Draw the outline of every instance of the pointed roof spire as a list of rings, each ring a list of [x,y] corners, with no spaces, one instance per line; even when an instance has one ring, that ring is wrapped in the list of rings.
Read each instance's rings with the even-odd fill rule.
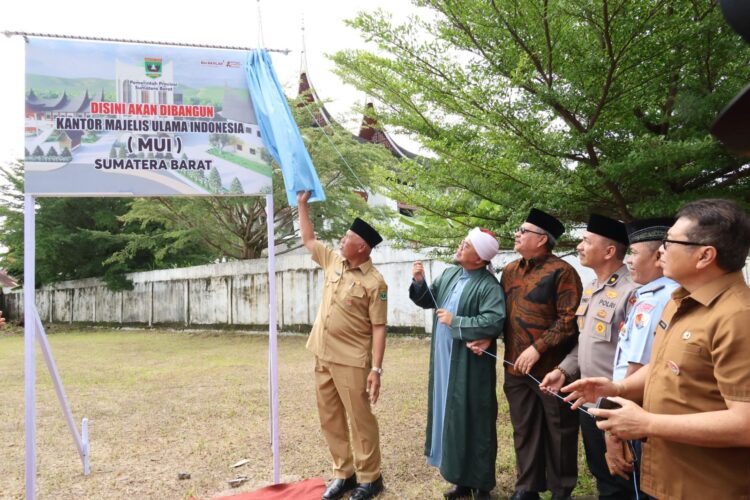
[[[301,32],[302,42],[300,68],[300,74],[306,74],[308,70],[307,64],[306,53],[307,52],[306,47],[305,31],[304,18],[304,13],[301,19]]]
[[[308,77],[308,70],[306,54],[307,51],[304,33],[304,18],[302,23],[302,44],[298,95],[303,97],[304,103],[299,103],[298,106],[306,106],[306,103],[315,104],[318,108],[311,111],[318,126],[323,127],[333,124],[333,119],[317,94]]]
[[[382,145],[388,149],[396,158],[401,159],[405,158],[412,159],[418,158],[419,156],[399,146],[386,130],[379,125],[372,97],[368,96],[366,99],[365,107],[359,133],[359,138],[365,141]]]

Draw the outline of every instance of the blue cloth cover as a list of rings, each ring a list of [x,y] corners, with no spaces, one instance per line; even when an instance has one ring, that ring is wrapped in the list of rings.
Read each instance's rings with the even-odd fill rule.
[[[310,201],[325,201],[325,195],[313,163],[305,146],[273,67],[270,56],[265,50],[256,49],[249,52],[245,68],[248,87],[264,143],[271,155],[281,168],[289,205],[296,208],[296,192],[301,191],[312,191]]]

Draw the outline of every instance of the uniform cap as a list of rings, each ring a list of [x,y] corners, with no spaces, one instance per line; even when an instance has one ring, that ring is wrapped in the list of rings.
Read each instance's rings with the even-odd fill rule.
[[[548,232],[557,240],[565,231],[564,225],[556,218],[539,209],[531,208],[531,209],[526,221]]]
[[[660,241],[665,238],[669,229],[675,222],[675,218],[649,218],[635,220],[630,223],[626,224],[626,227],[630,244],[649,241]]]
[[[355,218],[350,228],[350,230],[358,235],[367,243],[370,248],[373,248],[384,240],[379,233],[373,227],[363,220],[359,218]]]
[[[624,223],[599,214],[591,214],[587,226],[587,231],[613,240],[627,246],[629,244],[628,235]]]

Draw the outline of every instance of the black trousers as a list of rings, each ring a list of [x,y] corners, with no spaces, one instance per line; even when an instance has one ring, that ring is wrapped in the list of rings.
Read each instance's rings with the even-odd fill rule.
[[[635,490],[633,480],[627,481],[618,476],[610,475],[605,459],[606,447],[603,431],[597,427],[594,418],[582,412],[578,412],[587,462],[590,471],[596,479],[600,500],[629,500],[635,498]]]
[[[535,382],[528,377],[511,375],[506,370],[503,388],[509,404],[511,421],[514,429],[514,445],[516,454],[517,474],[515,489],[533,492],[551,491],[566,496],[574,489],[577,481],[578,419],[575,411],[571,411],[569,406],[557,398],[541,392]]]

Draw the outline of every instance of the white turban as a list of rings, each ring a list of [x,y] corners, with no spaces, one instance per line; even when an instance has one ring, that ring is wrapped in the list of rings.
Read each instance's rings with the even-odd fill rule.
[[[488,262],[498,254],[499,244],[496,238],[491,232],[475,227],[469,232],[468,237],[479,257]]]

